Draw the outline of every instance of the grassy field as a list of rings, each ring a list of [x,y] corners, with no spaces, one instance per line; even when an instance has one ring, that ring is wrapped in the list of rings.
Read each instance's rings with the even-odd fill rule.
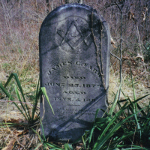
[[[48,99],[45,88],[40,88],[38,83],[37,86],[36,91],[24,94],[23,89],[19,80],[17,74],[12,73],[5,84],[0,84],[1,93],[9,98],[9,102],[7,99],[0,102],[6,103],[5,108],[1,109],[1,114],[4,113],[6,114],[5,118],[1,118],[0,129],[0,146],[3,150],[10,149],[51,149],[67,150],[80,149],[86,150],[113,149],[140,149],[146,150],[150,147],[149,142],[150,144],[150,104],[149,102],[144,105],[143,102],[144,98],[150,96],[150,93],[136,99],[135,84],[133,79],[131,80],[132,86],[132,92],[133,96],[131,97],[125,94],[119,85],[118,90],[112,98],[112,102],[105,113],[105,117],[99,118],[97,117],[98,109],[95,115],[95,119],[92,127],[90,130],[86,130],[84,134],[78,142],[72,143],[48,142],[46,138],[41,138],[39,127],[42,125],[39,116],[39,107],[38,105],[40,96],[43,95]],[[122,94],[124,98],[119,99],[119,93],[123,93]],[[53,112],[53,110],[50,104],[50,108]],[[138,102],[142,101],[142,105]],[[14,103],[14,108],[12,108],[13,106]],[[18,110],[17,112],[16,107]]]

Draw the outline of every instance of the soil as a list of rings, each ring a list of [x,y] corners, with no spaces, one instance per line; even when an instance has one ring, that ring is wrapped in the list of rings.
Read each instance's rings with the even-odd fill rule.
[[[24,119],[24,118],[21,113],[20,113],[16,107],[12,102],[8,102],[8,100],[4,99],[0,99],[0,122],[3,122],[8,121],[15,118],[16,120],[21,119],[21,120]]]

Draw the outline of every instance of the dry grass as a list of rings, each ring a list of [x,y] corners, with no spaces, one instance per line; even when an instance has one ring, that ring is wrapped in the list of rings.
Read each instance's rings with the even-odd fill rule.
[[[21,149],[23,150],[36,148],[36,147],[40,141],[39,142],[38,135],[33,133],[29,133],[29,131],[28,130],[24,131],[26,130],[16,130],[15,128],[9,127],[1,127],[0,130],[0,134],[1,132],[0,137],[0,148],[3,148],[3,150],[16,150]]]
[[[110,70],[109,87],[108,102],[111,103],[112,103],[115,97],[115,93],[116,94],[120,84],[119,79],[120,81],[119,76],[119,74],[117,74],[113,71],[112,67]],[[122,78],[122,90],[126,96],[126,97],[130,97],[132,101],[133,100],[134,100],[133,94],[133,90],[131,76],[132,75],[123,73]],[[142,80],[136,80],[137,76],[133,76],[134,81],[135,85],[135,89],[136,97],[139,98],[150,93],[150,89],[147,87],[147,83],[144,79],[143,83]],[[138,103],[142,106],[146,106],[149,102],[150,100],[150,96],[147,97],[143,99]],[[125,99],[124,95],[121,92],[120,99]]]

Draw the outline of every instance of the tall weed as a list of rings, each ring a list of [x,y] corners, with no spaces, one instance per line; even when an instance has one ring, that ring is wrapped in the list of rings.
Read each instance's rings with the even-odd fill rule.
[[[136,98],[133,80],[132,79],[133,93],[133,100],[126,96],[121,89],[121,85],[118,91],[116,94],[115,98],[111,107],[106,113],[105,117],[99,118],[97,116],[99,110],[97,110],[95,117],[95,123],[94,121],[93,126],[90,131],[86,131],[82,138],[84,145],[84,149],[92,148],[92,150],[105,150],[110,149],[108,150],[115,149],[141,149],[145,150],[150,147],[149,142],[150,144],[150,132],[149,127],[150,121],[149,104],[147,107],[141,108],[138,102],[150,94],[149,94],[137,99]],[[120,90],[125,97],[125,99],[123,100],[119,100],[119,92]],[[115,112],[115,107],[119,107],[119,111]]]
[[[12,73],[9,77],[7,81],[4,86],[2,85],[4,84],[0,83],[0,88],[3,92],[13,103],[18,109],[27,121],[29,126],[34,124],[35,122],[39,120],[40,116],[40,113],[37,114],[37,108],[38,100],[42,97],[40,96],[44,95],[49,104],[50,107],[53,113],[54,113],[53,109],[49,101],[49,99],[47,95],[45,87],[41,87],[40,89],[39,81],[38,80],[37,88],[35,93],[36,94],[32,96],[33,100],[33,106],[31,110],[30,106],[26,103],[28,103],[23,92],[23,90],[20,82],[17,75],[18,74]],[[6,88],[9,86],[9,82],[10,84],[13,78],[15,81],[11,86],[11,88],[10,89]],[[17,98],[19,103],[22,104],[19,106],[14,99],[16,98]],[[16,95],[13,94],[14,91]]]

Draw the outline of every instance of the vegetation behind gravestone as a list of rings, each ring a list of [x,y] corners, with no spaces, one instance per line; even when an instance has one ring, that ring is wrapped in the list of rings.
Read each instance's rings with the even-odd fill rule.
[[[47,13],[51,11],[58,6],[66,2],[61,0],[51,1],[42,0],[26,1],[18,1],[14,0],[12,1],[1,1],[0,10],[0,25],[1,29],[0,34],[0,63],[1,61],[0,70],[0,78],[4,81],[11,72],[15,72],[21,77],[21,81],[24,80],[25,82],[23,83],[28,91],[33,90],[35,86],[34,78],[38,77],[39,68],[38,47],[38,36],[40,27],[43,20],[46,17]],[[123,17],[122,30],[122,34],[123,72],[128,74],[131,66],[133,75],[137,76],[138,80],[142,80],[143,86],[149,87],[149,56],[149,47],[150,39],[149,35],[150,31],[150,13],[150,4],[148,0],[137,1],[135,0],[129,1],[125,0],[119,1],[109,1],[104,0],[100,2],[96,0],[92,1],[86,0],[82,2],[91,6],[103,15],[103,16],[110,26],[112,40],[112,44],[111,53],[119,56],[121,18],[121,14],[118,6],[121,7]],[[114,71],[116,75],[118,74],[119,62],[115,57],[111,56],[111,66]],[[28,82],[32,83],[32,87],[28,87]]]
[[[23,88],[26,93],[32,93],[36,88],[36,83],[39,76],[38,40],[38,36],[40,27],[43,20],[49,12],[58,6],[65,3],[63,0],[48,1],[50,3],[46,3],[47,1],[42,0],[24,1],[20,0],[4,1],[2,0],[0,3],[0,29],[0,81],[6,81],[11,72],[16,72],[19,76]],[[123,43],[123,75],[123,91],[127,94],[126,97],[132,97],[132,84],[130,76],[130,67],[136,81],[135,86],[138,93],[139,97],[145,92],[149,93],[150,74],[149,76],[150,69],[149,50],[150,36],[149,38],[150,28],[150,4],[149,0],[144,0],[138,1],[134,0],[130,1],[110,1],[104,0],[100,2],[97,0],[85,0],[84,3],[91,6],[101,12],[105,19],[110,25],[111,32],[112,38],[112,46],[111,53],[119,57],[120,43],[120,28],[121,24],[120,19],[120,11],[117,7],[117,5],[122,6],[123,16],[123,33],[122,37]],[[111,56],[111,65],[110,88],[110,101],[113,102],[112,98],[116,94],[112,94],[117,92],[119,81],[119,63],[117,59],[113,56]],[[143,117],[139,117],[141,123],[141,127],[143,134],[143,143],[137,142],[137,144],[142,146],[149,143],[144,138],[149,139],[149,110],[149,106],[148,102],[150,97],[147,97],[147,101],[143,99],[139,101],[147,107],[146,113]],[[14,139],[14,132],[7,127],[2,129],[0,126],[0,131],[3,131],[0,140],[4,148],[11,137]],[[19,144],[27,143],[26,146],[29,146],[33,139],[37,145],[38,137],[33,136],[28,137],[22,136]],[[127,122],[126,125],[127,125],[125,129],[133,129],[136,133],[137,129],[137,119],[132,122]],[[0,99],[4,97],[0,90]],[[84,147],[88,146],[85,140]],[[135,137],[133,135],[131,139],[132,142]],[[108,145],[111,143],[112,139],[106,144]],[[132,105],[132,104],[128,98],[128,102]],[[123,96],[121,97],[124,100]],[[26,139],[26,141],[22,139]],[[146,141],[144,144],[144,140]]]

